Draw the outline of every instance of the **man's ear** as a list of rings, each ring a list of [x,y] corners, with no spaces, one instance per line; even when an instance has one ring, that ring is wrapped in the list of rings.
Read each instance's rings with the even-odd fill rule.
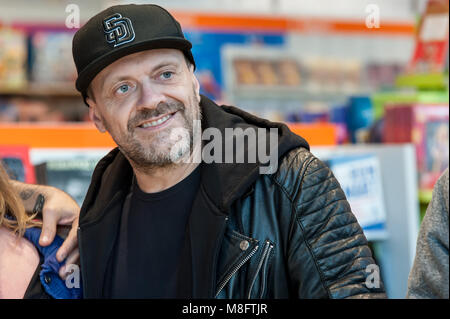
[[[98,112],[97,106],[96,104],[91,98],[87,97],[86,102],[88,103],[89,107],[89,117],[94,123],[98,130],[102,133],[106,132],[106,129],[104,125],[101,117]]]

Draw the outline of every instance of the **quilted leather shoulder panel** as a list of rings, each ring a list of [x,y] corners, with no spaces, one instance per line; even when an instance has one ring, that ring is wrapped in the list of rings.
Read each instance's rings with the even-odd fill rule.
[[[309,248],[310,258],[313,258],[319,275],[331,298],[374,298],[385,297],[383,285],[380,279],[380,288],[368,288],[365,283],[368,275],[367,266],[375,264],[368,243],[339,183],[326,165],[305,149],[300,148],[290,151],[280,164],[275,180],[291,200],[296,214],[294,232],[290,239],[305,241]],[[306,258],[306,256],[298,256],[298,258]]]

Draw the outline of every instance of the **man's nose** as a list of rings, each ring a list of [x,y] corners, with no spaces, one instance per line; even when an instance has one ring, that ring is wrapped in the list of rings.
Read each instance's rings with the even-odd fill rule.
[[[159,103],[163,101],[164,101],[164,95],[161,93],[162,92],[150,84],[149,81],[144,80],[141,85],[141,87],[139,99],[137,106],[139,108],[156,109]]]

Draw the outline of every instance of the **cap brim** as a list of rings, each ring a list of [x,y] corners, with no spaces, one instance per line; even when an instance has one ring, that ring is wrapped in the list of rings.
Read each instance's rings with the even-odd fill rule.
[[[106,67],[115,61],[127,55],[145,50],[167,48],[179,49],[185,53],[194,65],[194,60],[190,51],[192,44],[187,40],[174,37],[165,37],[163,38],[158,38],[138,43],[131,43],[133,44],[121,48],[117,48],[109,53],[105,54],[90,62],[77,77],[76,84],[76,89],[82,93],[85,93],[89,85],[96,75],[102,71]]]

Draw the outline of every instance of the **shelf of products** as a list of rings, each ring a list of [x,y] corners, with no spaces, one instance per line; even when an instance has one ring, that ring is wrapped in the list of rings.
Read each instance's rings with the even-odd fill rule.
[[[80,95],[75,89],[74,82],[76,78],[76,71],[72,58],[71,47],[73,32],[63,28],[59,29],[50,28],[43,24],[43,26],[35,25],[30,26],[10,27],[0,26],[0,122],[47,121],[45,122],[82,121],[87,120],[87,111]]]
[[[416,88],[422,90],[446,90],[448,87],[449,75],[445,73],[432,73],[430,74],[414,74],[400,75],[397,79],[395,84],[399,87],[411,87]]]
[[[58,148],[65,147],[90,148],[105,147],[112,148],[116,146],[110,135],[106,133],[100,133],[93,123],[68,123],[62,124],[56,123],[52,124],[46,123],[11,123],[9,124],[0,124],[0,145],[25,145],[29,147],[46,148],[50,148],[54,147]],[[294,123],[288,125],[297,134],[306,137],[310,145],[320,146],[321,145],[336,145],[336,126],[329,124],[304,124]]]
[[[9,124],[0,124],[0,144],[5,145],[25,145],[29,147],[46,148],[59,148],[63,147],[72,148],[87,148],[108,147],[112,148],[116,146],[109,134],[103,134],[98,131],[93,123],[68,123],[60,124],[56,123],[52,124],[44,123],[13,123]]]
[[[68,97],[81,99],[80,93],[76,90],[73,83],[64,84],[58,83],[40,85],[40,84],[33,83],[23,87],[10,87],[4,86],[0,87],[0,96],[15,96],[38,97]]]

